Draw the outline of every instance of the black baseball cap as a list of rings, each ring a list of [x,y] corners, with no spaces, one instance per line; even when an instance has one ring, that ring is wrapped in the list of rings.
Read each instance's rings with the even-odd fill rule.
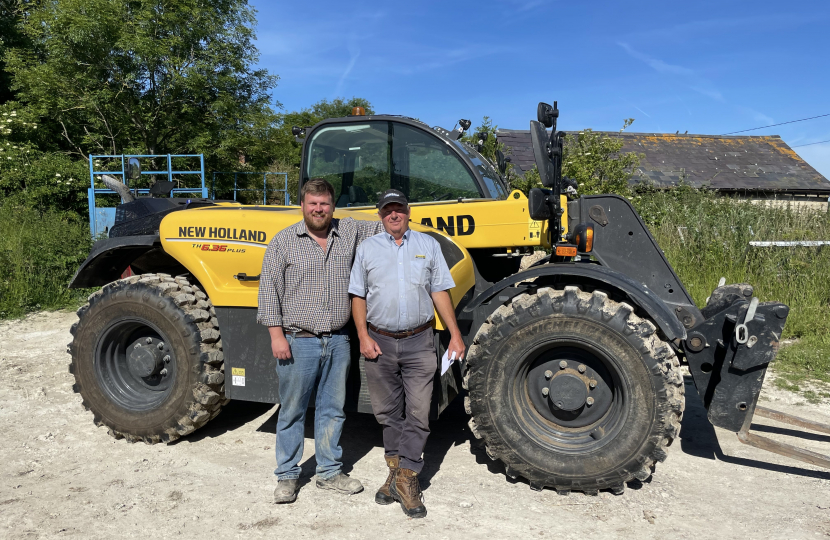
[[[386,205],[390,203],[398,203],[404,206],[408,206],[408,201],[404,193],[398,190],[394,189],[388,189],[382,193],[377,204],[377,208],[380,209]]]

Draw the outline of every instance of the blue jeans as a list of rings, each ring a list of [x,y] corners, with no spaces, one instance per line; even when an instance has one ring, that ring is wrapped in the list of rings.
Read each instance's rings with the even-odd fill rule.
[[[348,334],[340,334],[319,338],[312,337],[296,338],[289,333],[286,337],[291,349],[292,357],[288,360],[277,360],[276,372],[279,378],[280,404],[276,434],[276,452],[277,468],[275,472],[279,480],[299,478],[301,470],[299,462],[303,454],[305,417],[312,391],[316,389],[314,438],[315,436],[316,474],[323,479],[328,479],[340,473],[342,452],[339,442],[345,417],[344,408],[346,393],[346,384],[350,363],[350,347]]]

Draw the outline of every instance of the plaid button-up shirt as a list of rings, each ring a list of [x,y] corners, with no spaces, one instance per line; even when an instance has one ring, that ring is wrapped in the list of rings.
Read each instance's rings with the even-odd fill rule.
[[[305,330],[316,334],[338,330],[348,322],[351,314],[348,290],[350,275],[356,248],[365,239],[384,230],[381,221],[365,221],[347,218],[332,220],[325,252],[309,234],[303,220],[277,233],[269,244],[264,257],[259,287],[257,321],[266,326],[280,326],[289,331]]]

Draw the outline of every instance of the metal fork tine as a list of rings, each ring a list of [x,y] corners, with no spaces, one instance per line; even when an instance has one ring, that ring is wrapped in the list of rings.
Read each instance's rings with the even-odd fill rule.
[[[752,418],[756,415],[803,428],[830,434],[830,426],[755,405],[753,414],[747,416],[741,430],[737,432],[737,437],[742,443],[787,457],[822,467],[830,469],[830,457],[785,443],[778,442],[771,439],[750,433]]]
[[[823,433],[830,434],[830,425],[817,422],[805,419],[759,406],[755,407],[755,415],[767,418],[806,429]]]
[[[755,447],[818,466],[830,469],[830,457],[784,443],[777,442],[770,439],[741,430],[737,435],[738,439],[743,443]]]

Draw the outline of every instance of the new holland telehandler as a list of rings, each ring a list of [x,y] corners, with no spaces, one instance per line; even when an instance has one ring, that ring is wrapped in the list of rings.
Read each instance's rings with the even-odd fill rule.
[[[469,121],[451,132],[400,116],[360,115],[328,119],[310,128],[294,128],[303,141],[300,184],[320,176],[336,187],[336,218],[376,219],[377,194],[390,187],[402,190],[412,200],[412,226],[437,238],[457,286],[451,292],[469,356],[441,377],[438,359],[449,338],[439,318],[434,333],[437,349],[433,416],[437,416],[462,389],[471,432],[485,442],[488,455],[503,462],[507,476],[526,478],[534,489],[622,492],[628,480],[646,480],[678,434],[684,407],[684,380],[680,365],[687,364],[712,424],[736,432],[744,442],[819,465],[830,465],[826,457],[768,440],[748,432],[753,414],[778,415],[756,406],[766,370],[774,358],[789,309],[779,302],[759,302],[749,284],[719,284],[704,307],[697,307],[639,216],[625,198],[613,195],[572,197],[574,182],[561,177],[563,133],[556,131],[557,108],[541,103],[531,127],[536,161],[545,189],[532,189],[528,197],[505,184],[503,155],[496,166],[460,138]],[[246,205],[202,199],[180,199],[143,196],[119,206],[109,238],[99,240],[72,280],[71,287],[101,287],[78,312],[79,322],[72,327],[71,366],[84,405],[114,437],[149,443],[170,442],[206,424],[230,399],[279,403],[278,387],[267,329],[255,322],[258,283],[264,251],[275,233],[303,218],[298,207]],[[361,358],[355,340],[347,400],[349,409],[371,413]],[[520,272],[520,257],[541,247],[551,255]],[[808,428],[823,428],[803,420],[776,416]],[[352,256],[333,247],[329,256]],[[135,275],[120,279],[128,266]]]

